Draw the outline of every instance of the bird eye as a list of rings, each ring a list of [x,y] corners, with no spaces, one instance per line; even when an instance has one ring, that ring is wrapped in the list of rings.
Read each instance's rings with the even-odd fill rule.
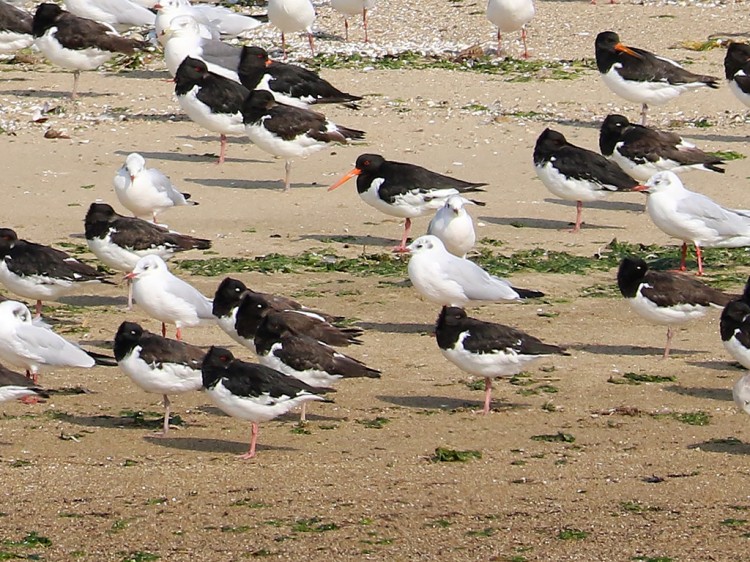
[[[225,363],[228,362],[229,358],[227,355],[221,355],[219,358],[221,362]]]
[[[363,163],[364,166],[368,166],[372,163],[368,160],[365,160]]]

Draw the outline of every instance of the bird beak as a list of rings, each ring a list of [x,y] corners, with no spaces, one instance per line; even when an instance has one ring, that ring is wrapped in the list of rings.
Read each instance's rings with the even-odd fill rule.
[[[134,182],[134,177],[136,177],[132,174],[130,174],[131,183],[133,180]]]
[[[269,59],[265,62],[265,66],[268,67],[272,65],[273,63],[273,61]]]
[[[632,49],[621,43],[617,43],[614,48],[617,51],[623,52],[630,55],[640,59],[644,58],[643,57],[634,51]]]
[[[131,273],[127,273],[124,277],[125,280],[132,280],[136,278],[137,276],[138,275],[133,272],[129,272]]]
[[[327,191],[329,192],[339,187],[354,177],[360,175],[362,171],[357,168],[355,168],[349,172],[338,181],[329,187],[328,187]]]
[[[634,186],[633,191],[641,192],[645,192],[649,190],[650,188],[649,186],[645,185],[639,185],[635,187]]]

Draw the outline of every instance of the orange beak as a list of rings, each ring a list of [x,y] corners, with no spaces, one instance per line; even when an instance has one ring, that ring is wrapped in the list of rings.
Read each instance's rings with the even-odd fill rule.
[[[635,187],[634,186],[633,191],[641,192],[648,191],[650,188],[648,186],[644,185],[639,185]]]
[[[136,278],[137,277],[135,273],[131,272],[129,273],[127,273],[124,277],[125,280],[132,280]]]
[[[345,183],[349,180],[361,174],[363,172],[359,169],[355,168],[349,172],[338,181],[329,187],[328,187],[327,191],[329,192],[339,187]]]
[[[640,59],[644,58],[643,57],[622,43],[617,43],[614,48],[617,51],[625,53]]]
[[[273,63],[273,61],[269,59],[265,62],[265,66],[268,67],[272,65]]]

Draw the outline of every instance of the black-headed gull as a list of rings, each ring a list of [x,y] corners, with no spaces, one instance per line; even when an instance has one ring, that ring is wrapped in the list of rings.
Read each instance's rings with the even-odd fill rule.
[[[245,131],[242,112],[243,102],[251,93],[238,82],[209,71],[204,61],[187,56],[178,68],[175,77],[175,94],[181,107],[192,121],[209,130],[220,134],[221,145],[218,164],[224,163],[228,134],[243,135]]]
[[[297,65],[289,64],[269,59],[267,51],[261,47],[253,46],[246,46],[242,48],[237,73],[242,84],[251,91],[258,89],[267,90],[273,93],[275,99],[280,102],[298,107],[307,108],[312,105],[327,103],[342,103],[349,104],[361,100],[362,96],[357,96],[341,91],[312,71]]]
[[[303,315],[297,312],[288,313],[268,311],[260,321],[254,339],[255,349],[260,363],[281,372],[294,377],[315,388],[330,388],[341,378],[380,378],[381,372],[366,365],[362,362],[335,350],[330,346],[320,341],[311,333],[306,333],[296,320]],[[305,422],[305,407],[303,403],[300,421]]]
[[[331,7],[344,15],[345,31],[345,41],[349,40],[348,34],[349,28],[348,16],[353,16],[362,15],[364,34],[364,43],[369,42],[368,31],[368,18],[367,20],[368,11],[375,7],[375,0],[330,0]]]
[[[33,322],[29,309],[22,303],[15,301],[0,302],[0,362],[24,369],[36,384],[38,374],[41,369],[59,367],[74,367],[89,368],[95,365],[95,360],[84,350],[58,335],[45,325]]]
[[[11,370],[0,364],[0,402],[26,398],[39,395],[44,396],[45,394],[42,388],[35,384],[32,380],[20,373]]]
[[[457,194],[448,198],[443,206],[438,210],[428,226],[427,234],[435,235],[441,240],[448,251],[456,256],[463,257],[474,247],[476,236],[472,219],[466,210],[464,205],[476,203]]]
[[[598,34],[595,40],[595,55],[598,70],[605,85],[616,94],[629,101],[642,104],[641,125],[646,124],[648,106],[665,104],[685,92],[703,87],[718,88],[718,78],[712,76],[695,74],[686,70],[675,62],[642,49],[627,46],[622,43],[617,33],[610,31],[606,31]]]
[[[721,166],[725,164],[721,158],[704,152],[674,133],[660,130],[632,123],[623,115],[611,114],[606,117],[600,129],[599,146],[602,154],[616,163],[633,178],[641,182],[647,181],[653,174],[667,170],[677,173],[692,169],[699,169],[722,173],[726,172]]]
[[[0,228],[0,281],[12,292],[25,298],[36,300],[36,315],[41,316],[42,301],[55,300],[72,292],[78,284],[92,282],[111,283],[106,276],[87,264],[81,262],[64,252],[50,247],[20,239],[14,230],[7,228]]]
[[[703,275],[703,265],[701,248],[724,247],[741,247],[750,246],[750,211],[726,209],[706,196],[686,189],[678,176],[671,171],[657,173],[644,184],[634,189],[648,193],[646,208],[651,219],[657,227],[667,234],[683,241],[680,270],[684,271],[687,251],[687,243],[692,243],[695,247],[698,264],[698,274]]]
[[[650,322],[667,327],[667,338],[663,356],[665,360],[669,355],[671,343],[674,331],[673,326],[703,317],[710,308],[720,309],[733,298],[699,281],[680,274],[651,270],[642,258],[626,257],[620,263],[617,275],[617,284],[622,295],[637,314]]]
[[[517,374],[526,369],[529,364],[539,359],[553,355],[569,355],[564,348],[543,342],[539,339],[522,331],[505,325],[483,321],[469,317],[462,308],[444,306],[438,318],[435,332],[437,343],[444,356],[462,370],[472,375],[483,377],[485,381],[485,396],[483,414],[489,414],[491,403],[492,380],[499,377],[509,377]]]
[[[176,337],[179,341],[182,336],[181,328],[195,326],[202,323],[215,321],[212,311],[212,301],[203,295],[191,285],[175,276],[170,272],[165,262],[158,255],[149,255],[140,259],[131,273],[126,275],[126,279],[133,279],[133,296],[137,305],[141,307],[145,312],[162,323],[162,335],[166,336],[166,323],[176,324]]]
[[[213,346],[204,358],[202,367],[203,387],[216,406],[229,415],[252,423],[252,430],[249,451],[239,458],[248,459],[255,457],[258,431],[258,423],[275,418],[308,401],[327,401],[321,394],[326,391],[312,387],[297,379],[260,364],[244,362],[234,358],[229,350]]]
[[[132,54],[146,46],[144,42],[119,36],[111,27],[93,20],[79,17],[63,10],[57,4],[43,3],[38,6],[34,16],[32,30],[37,48],[55,65],[74,70],[74,82],[70,97],[76,99],[78,82],[81,71],[96,69],[111,58],[114,53]]]
[[[514,288],[507,280],[491,275],[472,261],[458,257],[448,252],[438,237],[431,235],[425,235],[418,238],[407,247],[411,256],[408,266],[409,277],[415,289],[428,300],[442,306],[461,306],[473,301],[518,301],[524,298],[545,296],[541,291]]]
[[[163,43],[163,31],[176,16],[189,15],[198,21],[201,29],[201,34],[208,38],[216,39],[219,35],[236,36],[244,36],[260,27],[264,23],[258,19],[237,12],[229,8],[206,3],[191,4],[190,0],[160,0],[154,6],[158,9],[155,24],[155,30],[159,41]]]
[[[139,324],[131,322],[123,322],[118,329],[114,340],[113,351],[119,367],[136,385],[146,392],[162,394],[165,411],[161,436],[167,436],[169,429],[170,405],[169,395],[196,391],[202,389],[202,376],[201,367],[205,354],[205,350],[183,342],[165,338],[143,330]]]
[[[212,241],[180,234],[164,227],[138,218],[125,217],[116,213],[110,205],[103,203],[91,203],[85,218],[85,235],[89,249],[107,266],[122,272],[131,272],[140,258],[146,255],[155,254],[165,260],[170,259],[175,253],[195,249],[209,249]],[[129,284],[128,309],[132,308],[132,284]]]
[[[5,55],[11,55],[22,49],[29,47],[33,44],[34,40],[32,33],[32,27],[33,15],[6,2],[0,0],[0,54]]]
[[[728,46],[724,61],[725,76],[728,81],[730,90],[744,105],[750,107],[750,45],[744,43],[730,42]]]
[[[315,21],[316,15],[312,2],[309,0],[268,0],[268,5],[267,9],[269,22],[280,30],[282,42],[282,50],[285,57],[286,55],[286,42],[285,37],[287,33],[292,33],[300,31],[304,31],[307,33],[311,54],[315,56],[312,30],[312,26]]]
[[[129,0],[63,0],[65,9],[79,17],[90,19],[116,27],[145,26],[153,27],[156,17],[154,13],[136,2]]]
[[[265,90],[255,90],[245,100],[242,107],[242,116],[246,134],[255,145],[259,148],[275,156],[285,158],[285,170],[284,191],[290,191],[290,176],[293,158],[307,156],[335,143],[346,143],[351,140],[359,140],[364,138],[365,132],[338,125],[327,119],[323,114],[297,107],[290,106],[276,102],[272,93]]]
[[[581,227],[583,203],[600,200],[615,191],[631,190],[637,186],[637,182],[622,170],[618,165],[595,152],[569,143],[561,132],[546,128],[537,139],[533,155],[534,168],[538,176],[549,191],[565,200],[576,201],[577,213],[573,233],[579,232]]]
[[[118,170],[114,177],[113,182],[115,193],[120,203],[137,217],[150,217],[155,224],[159,214],[175,206],[189,206],[199,204],[190,199],[190,194],[179,191],[165,174],[158,169],[146,167],[146,162],[142,155],[135,153],[130,153],[126,158],[125,162]]]
[[[404,252],[411,227],[411,219],[440,209],[451,196],[473,192],[482,191],[486,183],[469,182],[434,172],[414,164],[390,161],[377,154],[362,154],[356,160],[355,167],[338,181],[329,187],[328,191],[334,190],[353,177],[357,177],[356,184],[358,193],[363,201],[387,215],[405,218],[404,231],[401,241],[394,251]],[[476,205],[484,205],[484,203],[473,201]]]
[[[720,322],[720,334],[725,349],[746,369],[750,369],[750,279],[749,277],[742,296],[729,302],[723,309]]]
[[[486,12],[487,19],[497,28],[497,51],[498,57],[503,52],[502,45],[502,33],[508,33],[520,30],[522,42],[524,48],[523,57],[528,58],[528,51],[526,41],[527,35],[526,26],[535,15],[535,10],[533,0],[488,0]]]

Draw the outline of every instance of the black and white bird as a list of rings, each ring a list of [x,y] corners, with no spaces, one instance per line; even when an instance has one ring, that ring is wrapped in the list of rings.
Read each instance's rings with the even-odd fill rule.
[[[293,158],[304,157],[329,146],[333,143],[346,143],[352,140],[359,140],[364,138],[366,132],[337,125],[320,113],[276,102],[272,93],[265,90],[254,90],[247,98],[242,107],[242,116],[246,134],[255,145],[274,156],[285,158],[285,173],[284,188],[287,192],[290,188],[290,175]]]
[[[425,235],[418,238],[407,247],[411,255],[408,266],[409,277],[415,289],[429,301],[444,306],[462,306],[473,301],[489,301],[496,302],[519,301],[525,298],[541,297],[545,294],[535,290],[521,289],[512,286],[509,281],[490,274],[472,261],[453,255],[446,250],[440,239],[432,235]]]
[[[33,16],[24,10],[18,8],[7,2],[0,0],[0,55],[12,55],[22,49],[30,47],[34,43],[34,38],[32,34],[32,26]]]
[[[162,323],[162,336],[166,336],[166,323],[175,324],[177,341],[182,339],[182,327],[189,327],[217,320],[212,314],[212,301],[203,295],[193,286],[172,274],[164,261],[157,255],[147,255],[140,259],[132,271],[124,277],[133,280],[133,294],[136,304],[148,314]]]
[[[720,334],[724,347],[730,354],[737,361],[746,369],[750,369],[750,279],[749,277],[742,296],[731,301],[723,309],[720,321]]]
[[[113,182],[115,193],[120,203],[137,217],[145,217],[152,218],[154,223],[158,222],[156,217],[163,212],[174,207],[183,206],[194,206],[199,204],[190,199],[191,195],[180,191],[163,172],[155,168],[148,168],[144,157],[138,153],[132,153],[127,156],[125,161],[114,177]]]
[[[719,79],[713,76],[693,74],[675,62],[642,49],[624,45],[616,32],[606,31],[598,34],[595,40],[595,52],[597,67],[604,82],[614,93],[629,101],[642,104],[641,124],[646,125],[648,105],[663,105],[685,92],[703,87],[718,88]]]
[[[266,50],[256,46],[243,46],[237,73],[242,84],[250,90],[265,90],[270,91],[278,102],[302,108],[307,108],[311,105],[337,103],[351,104],[362,99],[362,97],[343,92],[322,78],[316,73],[300,66],[276,61],[270,59]]]
[[[438,210],[428,226],[427,233],[438,237],[449,252],[459,257],[464,257],[474,246],[476,239],[476,235],[472,218],[465,209],[466,204],[476,204],[467,198],[457,195],[448,198],[443,206]]]
[[[698,169],[723,173],[724,162],[721,158],[703,151],[676,134],[629,122],[623,115],[611,114],[606,117],[600,129],[599,146],[602,154],[619,165],[626,172],[637,181],[646,182],[653,174],[666,170],[678,173],[692,169]]]
[[[55,300],[72,292],[82,283],[94,282],[111,284],[105,275],[88,265],[79,261],[63,251],[39,244],[20,239],[14,230],[7,228],[0,228],[0,282],[12,292],[22,297],[36,300],[36,315],[41,316],[42,301]]]
[[[341,378],[380,378],[381,372],[366,365],[362,362],[337,351],[330,346],[320,341],[311,333],[306,333],[297,321],[300,314],[294,311],[290,313],[267,311],[258,325],[254,339],[255,349],[260,363],[281,372],[294,377],[315,388],[330,388]],[[306,409],[303,403],[300,422],[306,421]]]
[[[746,106],[750,107],[750,45],[744,43],[730,42],[728,46],[724,61],[725,76],[729,83],[729,88],[735,96]]]
[[[469,317],[462,308],[444,306],[438,318],[435,332],[438,345],[444,356],[462,370],[474,376],[479,376],[485,378],[485,396],[483,414],[490,413],[492,380],[499,377],[509,377],[524,371],[531,362],[552,355],[571,355],[561,347],[545,343],[537,338],[517,329],[500,324],[487,322]]]
[[[32,30],[36,45],[46,58],[55,65],[74,70],[74,82],[70,98],[76,99],[78,82],[82,70],[94,70],[109,60],[115,53],[132,54],[146,46],[144,42],[120,36],[113,28],[93,20],[79,17],[64,10],[54,3],[43,3],[38,6],[34,16]]]
[[[667,338],[663,358],[668,358],[674,331],[672,327],[704,316],[710,308],[721,309],[733,298],[693,278],[669,272],[651,270],[646,262],[639,258],[626,257],[621,261],[617,275],[618,288],[633,310],[639,315],[650,322],[667,326]]]
[[[213,132],[220,134],[221,146],[218,164],[224,163],[228,134],[241,135],[245,133],[242,110],[244,101],[251,93],[239,83],[220,75],[209,71],[204,61],[191,57],[186,57],[178,67],[175,77],[175,93],[181,107],[193,122]]]
[[[274,312],[282,316],[288,325],[292,326],[296,331],[310,336],[317,340],[333,346],[344,346],[362,343],[358,338],[363,333],[360,328],[349,326],[343,327],[335,325],[336,321],[341,322],[343,318],[335,317],[304,307],[297,302],[286,297],[252,291],[244,283],[228,276],[221,282],[214,295],[212,312],[217,319],[220,327],[233,339],[242,345],[255,351],[254,339],[259,325],[268,312]]]
[[[146,255],[154,254],[166,261],[176,253],[194,249],[204,250],[211,248],[211,241],[177,233],[164,227],[139,218],[126,217],[116,213],[112,207],[105,203],[91,203],[84,221],[87,244],[92,253],[107,266],[122,272],[131,272],[141,258]],[[132,307],[132,294],[129,290],[128,307]]]
[[[538,176],[547,189],[555,195],[565,200],[576,201],[577,213],[573,233],[579,232],[581,227],[583,203],[601,200],[611,193],[617,191],[627,191],[633,189],[639,184],[617,165],[598,153],[569,143],[561,132],[546,128],[537,139],[533,155],[534,168]]]
[[[119,327],[114,340],[113,351],[119,367],[136,385],[146,392],[162,395],[165,412],[161,435],[166,436],[169,430],[170,404],[169,395],[201,390],[202,386],[202,374],[201,369],[206,350],[183,342],[165,338],[144,330],[139,324],[132,322],[123,322]]]
[[[84,350],[55,333],[43,323],[33,322],[29,309],[23,303],[9,300],[0,302],[0,361],[5,364],[24,369],[29,377],[36,383],[38,374],[42,369],[60,367],[74,367],[89,368],[95,365],[95,359]]]
[[[723,207],[705,195],[688,190],[677,175],[672,172],[667,171],[655,174],[643,185],[639,185],[634,189],[648,194],[646,209],[651,219],[657,227],[667,234],[683,241],[680,270],[684,271],[686,267],[687,244],[691,243],[695,247],[698,264],[698,274],[703,275],[702,248],[724,247],[729,248],[750,246],[750,211],[730,209]]]
[[[234,358],[229,350],[213,345],[204,358],[202,368],[203,387],[216,406],[229,415],[252,423],[252,430],[249,451],[239,458],[248,459],[255,457],[259,423],[273,419],[308,401],[329,401],[322,395],[331,390],[312,387],[297,379],[260,364],[244,362]]]
[[[395,251],[405,252],[413,218],[434,212],[443,207],[450,197],[483,190],[486,183],[465,181],[431,171],[418,165],[387,160],[380,155],[374,154],[362,154],[356,160],[355,167],[338,181],[329,187],[328,191],[334,190],[356,176],[356,185],[358,193],[364,202],[387,215],[405,219],[403,236]],[[482,202],[472,200],[476,205],[485,206]]]
[[[0,402],[21,399],[34,396],[41,396],[45,398],[46,394],[43,389],[23,374],[13,371],[0,364]]]

